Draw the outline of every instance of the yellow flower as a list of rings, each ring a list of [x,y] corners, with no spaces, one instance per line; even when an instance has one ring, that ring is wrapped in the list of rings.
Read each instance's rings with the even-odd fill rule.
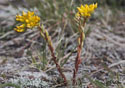
[[[88,5],[86,4],[83,6],[82,4],[81,7],[77,7],[78,11],[76,14],[76,17],[81,17],[79,16],[86,17],[90,17],[91,15],[97,7],[97,2],[96,4],[92,4]]]
[[[19,32],[24,32],[25,30],[25,24],[23,24],[19,26],[15,26],[17,27],[13,29],[16,31]]]
[[[19,15],[16,15],[16,21],[18,21],[24,24],[21,25],[16,27],[14,30],[18,32],[22,32],[25,31],[26,28],[32,28],[36,26],[38,26],[39,20],[40,22],[40,17],[37,16],[33,13],[35,12],[30,12],[29,10],[26,14],[23,10],[22,15],[23,16]]]

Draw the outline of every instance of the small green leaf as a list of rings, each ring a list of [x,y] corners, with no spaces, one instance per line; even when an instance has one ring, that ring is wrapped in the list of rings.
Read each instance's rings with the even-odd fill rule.
[[[100,88],[109,88],[107,87],[103,84],[103,83],[98,80],[96,80],[95,79],[94,84]]]

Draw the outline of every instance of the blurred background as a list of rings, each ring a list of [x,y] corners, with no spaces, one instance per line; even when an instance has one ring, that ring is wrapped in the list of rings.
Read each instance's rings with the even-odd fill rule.
[[[33,30],[28,30],[24,33],[18,33],[13,30],[19,23],[15,21],[16,14],[20,14],[24,11],[34,11],[36,15],[40,16],[41,20],[41,24],[44,24],[45,28],[49,31],[49,33],[52,38],[53,43],[59,64],[62,66],[64,72],[70,81],[74,65],[74,59],[76,56],[77,37],[78,37],[77,29],[77,25],[74,18],[77,11],[77,7],[81,5],[87,4],[98,3],[98,7],[95,11],[91,17],[87,22],[85,28],[86,38],[83,49],[82,56],[83,61],[80,67],[78,75],[78,87],[81,88],[85,87],[90,88],[125,88],[125,0],[0,0],[0,80],[1,86],[5,83],[10,83],[18,85],[24,88],[38,88],[42,87],[47,88],[58,88],[64,85],[61,85],[62,81],[59,76],[59,74],[56,69],[51,59],[50,53],[43,38],[41,37],[37,28],[31,29]]]

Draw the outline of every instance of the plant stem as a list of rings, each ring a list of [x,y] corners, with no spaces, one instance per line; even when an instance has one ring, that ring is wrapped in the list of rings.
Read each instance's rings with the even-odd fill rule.
[[[72,83],[75,87],[76,83],[76,75],[78,71],[79,65],[81,64],[82,60],[80,56],[81,56],[81,53],[84,41],[84,36],[83,38],[84,34],[84,30],[82,30],[81,26],[84,27],[87,19],[86,17],[83,22],[83,23],[82,25],[80,21],[79,24],[79,28],[78,29],[80,33],[80,36],[77,38],[81,41],[80,42],[77,48],[77,55],[75,61],[75,67],[73,75],[73,79]]]
[[[48,44],[48,46],[50,50],[52,58],[52,59],[56,65],[56,67],[57,69],[64,81],[64,84],[67,85],[67,80],[64,74],[63,73],[61,68],[56,59],[56,57],[54,53],[54,49],[52,45],[53,44],[49,42],[51,42],[51,40],[47,34],[45,33],[43,33],[45,38],[44,38]],[[42,32],[41,29],[40,25],[38,28],[39,28],[40,32]]]
[[[77,56],[75,62],[75,67],[73,75],[73,85],[77,84],[76,83],[76,75],[78,71],[79,65],[80,63],[81,65],[81,57],[80,59],[81,53],[81,49],[82,51],[81,47],[82,43],[80,43],[77,48]]]
[[[53,51],[53,47],[49,45],[48,46],[51,52],[52,59],[56,65],[57,69],[64,80],[64,84],[67,85],[67,81],[65,75],[64,75],[60,66],[56,60],[56,57]]]

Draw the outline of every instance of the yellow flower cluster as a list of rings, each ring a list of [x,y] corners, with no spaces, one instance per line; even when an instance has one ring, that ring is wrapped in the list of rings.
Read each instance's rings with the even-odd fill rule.
[[[92,4],[88,5],[87,4],[83,6],[82,4],[81,7],[77,7],[78,11],[76,14],[76,17],[80,17],[81,16],[86,17],[90,17],[93,12],[97,7],[97,2],[96,4]]]
[[[24,23],[19,26],[15,26],[17,27],[13,29],[16,31],[19,32],[24,32],[26,28],[32,28],[38,25],[39,21],[40,21],[40,17],[37,16],[33,13],[35,12],[30,12],[29,10],[26,14],[23,10],[22,15],[23,16],[17,15],[16,16],[16,21],[21,21],[19,22]]]

